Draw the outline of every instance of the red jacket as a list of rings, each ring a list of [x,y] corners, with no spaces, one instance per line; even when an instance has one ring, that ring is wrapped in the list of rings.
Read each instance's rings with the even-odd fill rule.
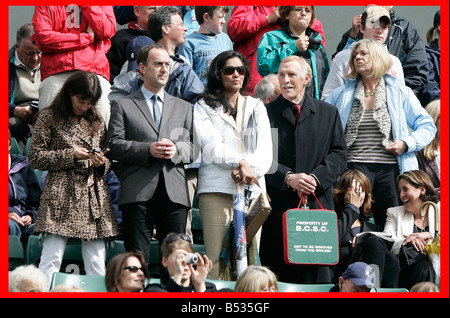
[[[253,95],[255,86],[262,77],[259,74],[257,70],[257,47],[264,33],[282,28],[277,22],[269,25],[266,16],[270,15],[276,8],[276,6],[235,6],[232,11],[231,17],[227,24],[227,32],[234,44],[234,49],[244,55],[249,62],[250,72],[249,82],[247,86],[247,93]]]
[[[276,6],[235,6],[232,11],[231,17],[227,24],[227,30],[228,34],[235,45],[234,49],[244,55],[249,62],[250,72],[250,76],[246,91],[248,94],[253,95],[255,87],[262,77],[257,70],[257,49],[262,36],[267,32],[282,28],[281,24],[275,23],[269,25],[266,18],[276,9]],[[320,33],[323,39],[322,43],[325,48],[325,38],[321,22],[316,18],[311,28]]]
[[[116,34],[116,21],[112,6],[81,6],[81,21],[76,18],[70,19],[77,15],[66,11],[66,6],[36,6],[32,22],[35,32],[32,39],[34,39],[37,46],[43,53],[41,60],[41,81],[47,77],[62,72],[76,70],[90,71],[104,77],[109,81],[110,72],[109,65],[106,54],[111,45],[110,38]],[[87,31],[88,25],[91,27],[95,35],[94,39]]]

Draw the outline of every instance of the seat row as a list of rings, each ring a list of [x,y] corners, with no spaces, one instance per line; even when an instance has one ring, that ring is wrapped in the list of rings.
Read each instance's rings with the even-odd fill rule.
[[[36,235],[29,236],[25,249],[24,250],[23,245],[18,237],[14,235],[9,235],[9,271],[21,265],[30,264],[38,265],[39,263],[42,250],[42,244],[40,236]],[[73,272],[74,267],[69,267],[69,265],[73,264],[77,265],[80,273],[84,272],[81,248],[81,244],[67,244],[63,258],[63,264],[61,268],[61,272]],[[151,243],[149,265],[149,270],[152,277],[160,277],[160,266],[159,268],[160,259],[158,241],[152,241]],[[124,242],[121,240],[116,240],[106,245],[106,265],[117,254],[125,252]],[[205,249],[203,244],[193,244],[192,246],[194,251],[204,255],[205,253]]]

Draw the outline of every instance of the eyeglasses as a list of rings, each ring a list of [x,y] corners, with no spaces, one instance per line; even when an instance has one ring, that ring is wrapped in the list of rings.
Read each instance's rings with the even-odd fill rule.
[[[235,67],[231,66],[226,66],[220,71],[225,75],[230,75],[234,74],[235,71],[237,71],[239,75],[245,75],[246,71],[244,66],[239,66]]]
[[[186,234],[182,233],[175,233],[177,234],[173,234],[167,237],[166,242],[168,244],[169,244],[181,238],[182,239],[192,244],[191,238]]]
[[[309,14],[311,13],[311,9],[310,9],[306,7],[297,7],[299,8],[294,8],[294,11],[299,12],[306,12],[304,13]]]
[[[123,270],[128,270],[134,273],[137,273],[140,269],[143,273],[143,269],[142,267],[138,267],[133,265],[129,265],[131,266],[124,267]]]

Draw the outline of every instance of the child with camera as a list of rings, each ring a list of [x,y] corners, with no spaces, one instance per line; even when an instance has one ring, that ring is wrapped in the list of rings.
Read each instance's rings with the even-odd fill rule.
[[[191,239],[187,234],[179,233],[169,233],[162,243],[161,247],[162,257],[162,263],[166,270],[162,275],[160,279],[160,284],[150,284],[145,288],[144,292],[160,292],[162,289],[171,292],[216,292],[217,290],[215,285],[206,281],[207,276],[213,266],[211,260],[205,255],[202,256],[198,253],[193,253]]]

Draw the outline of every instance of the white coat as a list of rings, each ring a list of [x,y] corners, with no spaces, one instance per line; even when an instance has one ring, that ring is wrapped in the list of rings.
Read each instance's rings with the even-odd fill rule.
[[[269,170],[272,164],[273,151],[272,146],[272,137],[270,124],[265,106],[261,100],[252,97],[240,95],[237,103],[245,103],[243,130],[245,149],[243,155],[238,152],[238,142],[236,135],[238,128],[234,119],[223,111],[223,107],[214,109],[201,100],[194,106],[194,138],[201,148],[201,163],[198,174],[198,185],[197,194],[206,193],[216,193],[235,194],[236,186],[231,176],[232,170],[238,167],[239,162],[244,158],[254,171],[256,177],[261,187],[265,193],[265,181],[264,176]],[[250,188],[252,192],[252,198],[256,197],[261,191],[254,183]]]

